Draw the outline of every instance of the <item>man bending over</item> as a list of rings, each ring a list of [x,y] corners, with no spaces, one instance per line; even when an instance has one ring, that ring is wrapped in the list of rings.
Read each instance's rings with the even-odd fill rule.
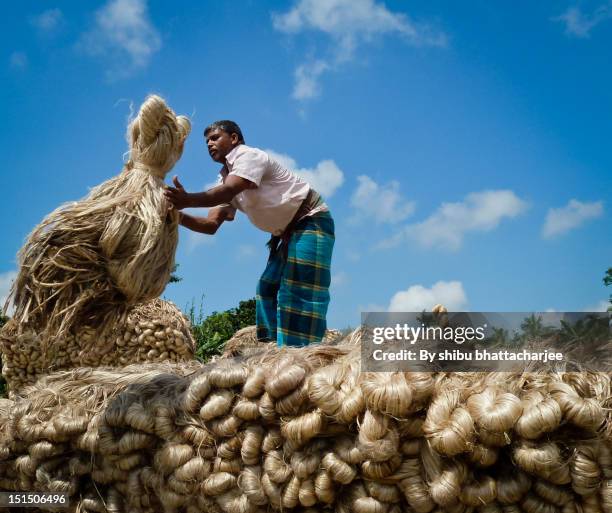
[[[213,123],[205,129],[204,134],[211,159],[223,165],[219,173],[219,184],[210,190],[197,193],[187,193],[175,175],[173,180],[175,187],[167,187],[166,196],[178,210],[188,207],[219,207],[210,211],[208,218],[201,218],[181,213],[181,224],[187,228],[205,233],[214,233],[225,220],[232,220],[237,209],[244,213],[256,227],[271,234],[269,243],[270,253],[266,267],[257,285],[256,298],[257,339],[262,340],[276,340],[279,346],[302,346],[321,341],[326,329],[326,315],[329,303],[330,270],[334,239],[334,222],[327,206],[318,193],[299,177],[282,166],[264,151],[246,145],[240,127],[232,121],[224,120]]]

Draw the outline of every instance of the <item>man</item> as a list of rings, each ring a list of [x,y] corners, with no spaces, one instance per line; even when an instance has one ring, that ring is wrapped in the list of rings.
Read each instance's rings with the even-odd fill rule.
[[[307,183],[283,167],[263,150],[246,146],[240,127],[230,120],[216,121],[205,129],[204,134],[211,158],[222,165],[218,185],[207,191],[196,193],[187,193],[175,176],[174,187],[167,187],[166,196],[178,210],[188,207],[219,207],[210,210],[207,218],[199,218],[185,214],[181,214],[181,224],[187,228],[205,233],[214,233],[225,220],[232,220],[237,209],[244,213],[254,225],[272,235],[269,243],[270,253],[266,267],[257,286],[256,305],[257,336],[259,340],[276,340],[279,346],[302,346],[321,341],[326,329],[326,315],[329,303],[330,267],[334,241],[334,223],[327,206],[316,191]]]

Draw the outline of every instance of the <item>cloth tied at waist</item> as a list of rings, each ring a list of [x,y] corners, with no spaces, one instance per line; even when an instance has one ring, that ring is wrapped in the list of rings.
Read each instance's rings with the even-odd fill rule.
[[[286,260],[289,240],[298,222],[308,215],[322,204],[323,200],[318,192],[311,188],[292,219],[288,224],[281,235],[272,235],[267,244],[271,254],[273,254],[282,249],[284,257]]]

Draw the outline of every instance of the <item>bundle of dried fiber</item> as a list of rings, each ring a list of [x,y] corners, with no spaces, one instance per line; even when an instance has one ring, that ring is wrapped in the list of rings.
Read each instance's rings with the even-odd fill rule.
[[[271,342],[257,341],[256,326],[248,326],[239,330],[225,343],[222,358],[229,358],[241,355],[247,355],[257,351],[259,349],[265,349]],[[342,338],[342,334],[339,330],[327,329],[321,344],[337,344]]]
[[[41,349],[40,337],[31,329],[19,330],[15,321],[11,320],[0,333],[0,350],[3,366],[2,372],[9,385],[10,396],[17,393],[26,385],[34,383],[42,374],[81,367],[122,366],[140,362],[173,361],[193,361],[195,345],[188,320],[174,304],[160,299],[155,300],[137,305],[130,310],[126,318],[121,318],[117,324],[104,335],[100,335],[94,328],[87,326],[75,327],[74,333],[70,333],[43,353]]]
[[[159,297],[168,282],[173,265],[178,236],[178,214],[169,210],[163,192],[163,179],[181,156],[184,142],[190,131],[190,123],[186,117],[176,115],[159,96],[148,96],[128,128],[130,159],[120,174],[96,187],[82,200],[63,205],[49,215],[33,230],[19,254],[19,273],[13,285],[10,298],[15,306],[14,318],[20,328],[36,330],[45,344],[65,335],[78,326],[91,326],[103,330],[113,326],[128,309],[138,303]]]
[[[340,343],[343,337],[342,331],[335,329],[327,329],[321,343],[324,344],[334,345]]]
[[[25,385],[33,383],[37,377],[45,373],[46,369],[44,356],[41,352],[40,340],[36,333],[31,329],[20,331],[15,321],[11,320],[0,329],[0,354],[2,365],[2,374],[8,385],[9,396],[11,396]],[[62,354],[56,354],[54,359],[61,368],[65,366],[69,359],[64,351]]]
[[[24,391],[24,397],[15,402],[9,413],[7,424],[0,427],[0,452],[8,456],[0,466],[0,488],[12,490],[38,490],[67,493],[71,498],[73,509],[93,504],[78,501],[78,496],[85,497],[91,492],[95,492],[89,499],[101,498],[104,503],[110,494],[121,505],[139,485],[137,478],[143,466],[152,465],[153,449],[161,443],[155,435],[155,410],[164,405],[170,405],[186,385],[185,376],[198,371],[202,367],[194,362],[190,364],[154,364],[129,366],[122,369],[80,369],[46,376]]]
[[[338,346],[317,345],[299,349],[268,347],[244,357],[220,359],[209,365],[177,363],[135,365],[119,369],[76,370],[47,376],[25,390],[24,397],[0,406],[7,411],[8,421],[0,426],[0,487],[21,490],[66,490],[79,511],[151,512],[204,511],[219,513],[258,513],[264,511],[324,511],[368,513],[549,512],[609,512],[612,499],[608,485],[612,480],[612,440],[609,434],[609,399],[612,394],[609,376],[589,372],[481,373],[360,373],[359,332]]]
[[[268,347],[271,343],[257,340],[256,331],[256,326],[248,326],[239,330],[225,343],[222,355],[223,358],[230,358]]]

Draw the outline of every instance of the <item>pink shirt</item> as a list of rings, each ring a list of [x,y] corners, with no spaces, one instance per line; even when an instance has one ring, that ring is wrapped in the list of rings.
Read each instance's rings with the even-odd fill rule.
[[[235,148],[226,156],[227,170],[223,167],[220,173],[220,181],[224,182],[229,173],[248,180],[256,184],[257,188],[245,190],[234,197],[230,205],[245,213],[253,224],[262,230],[275,235],[280,235],[295,215],[298,209],[310,190],[310,185],[293,173],[283,167],[262,150],[241,144]]]

